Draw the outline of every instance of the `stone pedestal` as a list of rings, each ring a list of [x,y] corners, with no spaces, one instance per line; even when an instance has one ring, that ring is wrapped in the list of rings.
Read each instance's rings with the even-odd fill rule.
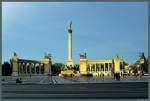
[[[51,65],[49,64],[45,64],[44,67],[44,74],[46,74],[46,75],[50,73],[51,71]]]
[[[18,76],[18,66],[17,62],[13,62],[12,65],[13,70],[12,71],[12,76]]]
[[[79,70],[81,74],[87,74],[87,70],[86,72],[87,66],[87,59],[80,59],[80,66]],[[89,68],[91,69],[91,67]],[[92,70],[90,70],[90,71],[91,71]]]
[[[120,73],[120,64],[121,60],[119,56],[117,55],[114,60],[114,73]]]

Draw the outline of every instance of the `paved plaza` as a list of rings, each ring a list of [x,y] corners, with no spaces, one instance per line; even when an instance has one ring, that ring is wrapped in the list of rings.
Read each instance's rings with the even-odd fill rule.
[[[19,85],[15,84],[7,85],[9,84],[3,84],[2,87],[2,98],[5,99],[39,99],[58,98],[58,99],[65,98],[92,98],[97,99],[95,98],[113,99],[143,99],[148,98],[148,83],[144,82],[130,82],[126,83],[121,82],[123,83],[97,83],[91,84],[93,83],[85,84],[87,83],[79,84],[57,84],[53,85],[45,84],[23,84]]]
[[[141,78],[133,76],[128,76],[120,79],[120,81],[116,80],[112,77],[110,78],[94,77],[83,77],[85,76],[81,77],[83,76],[79,77],[74,76],[72,77],[67,77],[51,76],[53,77],[49,76],[50,77],[46,76],[41,76],[43,75],[39,76],[41,75],[37,76],[20,76],[19,78],[23,79],[22,80],[22,84],[68,84],[72,83],[70,84],[74,83],[72,84],[83,83],[109,83],[124,82],[148,82],[148,76],[142,76]],[[16,79],[19,77],[6,76],[4,77],[3,75],[2,79],[2,83],[5,84],[14,84],[16,83]]]
[[[63,78],[58,76],[54,76],[50,77],[46,76],[29,76],[25,77],[22,77],[22,84],[16,84],[15,81],[16,77],[3,77],[3,79],[5,79],[2,84],[2,98],[5,99],[40,99],[59,98],[57,99],[66,98],[91,98],[98,99],[96,98],[113,99],[146,99],[148,96],[148,77],[137,78],[135,77],[129,77],[123,78],[119,81],[117,81],[112,78],[103,78],[95,77],[97,78],[91,77],[67,77]]]

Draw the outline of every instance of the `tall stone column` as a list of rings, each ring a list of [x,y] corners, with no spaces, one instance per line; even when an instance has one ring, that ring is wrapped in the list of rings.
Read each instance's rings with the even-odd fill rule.
[[[70,22],[70,24],[68,28],[68,58],[67,65],[69,66],[73,66],[72,53],[72,27],[71,29],[72,22]]]

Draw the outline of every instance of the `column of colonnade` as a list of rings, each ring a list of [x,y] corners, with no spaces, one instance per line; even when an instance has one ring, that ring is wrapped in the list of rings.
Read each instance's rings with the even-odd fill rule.
[[[34,74],[38,73],[37,72],[36,68],[36,64],[34,62],[33,68],[34,66]]]
[[[39,63],[25,62],[18,62],[17,66],[18,68],[18,73],[19,75],[24,74],[28,75],[29,74],[40,74],[44,73],[44,68],[45,70],[44,64]],[[39,68],[38,72],[37,70],[37,65]],[[43,73],[42,71],[43,69]],[[33,70],[33,68],[34,68],[34,69]]]
[[[92,72],[103,72],[103,73],[110,72],[111,71],[112,65],[111,63],[99,63],[97,66],[96,64],[89,64],[89,67],[88,68],[89,68],[88,70],[89,70],[90,73],[92,73]],[[107,64],[107,67],[106,67],[106,64]],[[96,69],[93,71],[93,69]],[[108,69],[106,70],[106,68]],[[103,67],[102,66],[103,65]],[[97,68],[99,68],[97,69]],[[110,66],[111,65],[111,66]],[[103,69],[102,69],[103,68]]]
[[[25,74],[27,74],[27,63],[25,63]]]
[[[92,68],[91,64],[89,64],[90,68],[89,66],[90,70],[89,68],[90,71],[89,71],[91,74],[91,68]]]
[[[32,64],[33,63],[29,63],[29,73],[32,74],[32,70],[31,72],[32,66],[31,68]]]
[[[20,68],[19,73],[22,74],[23,72],[23,65],[24,64],[20,63],[19,68]]]

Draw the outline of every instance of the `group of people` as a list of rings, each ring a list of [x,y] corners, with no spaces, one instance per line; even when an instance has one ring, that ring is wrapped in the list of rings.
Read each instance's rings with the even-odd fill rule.
[[[17,78],[16,81],[16,83],[22,83],[22,79],[21,78]]]

